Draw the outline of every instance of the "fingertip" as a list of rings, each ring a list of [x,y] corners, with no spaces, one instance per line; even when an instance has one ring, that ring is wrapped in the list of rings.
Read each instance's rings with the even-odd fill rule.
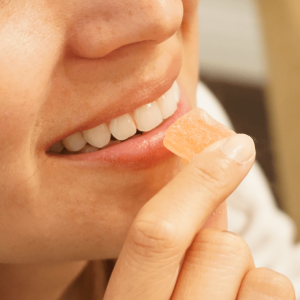
[[[236,134],[226,139],[226,141],[221,145],[220,150],[229,158],[234,160],[240,164],[245,164],[253,160],[256,154],[254,141],[251,137],[245,134]]]
[[[229,158],[235,161],[240,164],[246,164],[249,162],[254,161],[256,155],[255,144],[253,139],[249,136],[245,134],[234,134],[234,135],[218,141],[212,144],[203,150],[200,154],[203,154],[220,150],[224,154]]]

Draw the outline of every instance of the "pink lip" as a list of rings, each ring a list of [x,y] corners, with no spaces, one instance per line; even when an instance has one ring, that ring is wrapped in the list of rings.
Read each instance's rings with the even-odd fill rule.
[[[163,139],[168,128],[179,118],[190,110],[190,107],[184,94],[184,92],[181,88],[181,98],[178,104],[176,112],[159,126],[153,130],[140,136],[95,152],[83,154],[65,155],[50,155],[53,157],[85,165],[93,164],[94,167],[100,163],[101,165],[105,164],[109,165],[129,167],[135,169],[142,169],[150,167],[165,159],[169,158],[174,155],[163,146]]]

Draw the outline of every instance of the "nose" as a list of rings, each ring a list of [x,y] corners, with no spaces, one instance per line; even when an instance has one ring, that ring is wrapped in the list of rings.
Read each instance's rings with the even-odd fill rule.
[[[69,13],[71,25],[68,32],[68,48],[76,55],[87,58],[99,58],[107,55],[117,49],[126,45],[146,41],[156,43],[161,43],[166,40],[177,32],[181,25],[183,14],[182,0],[89,0],[85,1],[79,0],[73,0],[75,4]]]

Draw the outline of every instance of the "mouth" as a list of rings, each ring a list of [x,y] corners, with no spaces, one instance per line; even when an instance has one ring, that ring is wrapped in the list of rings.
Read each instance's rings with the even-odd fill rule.
[[[47,151],[48,155],[54,158],[64,159],[75,162],[95,162],[97,161],[115,164],[129,164],[137,166],[147,166],[152,165],[161,160],[172,156],[173,154],[164,147],[162,142],[167,128],[173,124],[177,119],[190,110],[189,106],[185,98],[182,90],[175,81],[170,89],[158,99],[150,103],[141,106],[131,112],[126,113],[107,122],[90,129],[81,131],[68,136],[52,145]]]

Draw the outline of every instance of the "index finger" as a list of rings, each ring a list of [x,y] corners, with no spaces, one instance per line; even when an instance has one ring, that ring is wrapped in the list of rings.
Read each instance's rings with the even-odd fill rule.
[[[165,300],[170,298],[176,282],[180,263],[186,250],[191,244],[196,234],[215,210],[234,190],[249,171],[254,161],[255,151],[253,140],[245,135],[234,135],[223,141],[213,144],[192,160],[187,167],[145,205],[138,214],[131,228],[106,290],[105,300],[118,299],[129,300],[141,299],[148,300],[152,299],[159,300]]]

